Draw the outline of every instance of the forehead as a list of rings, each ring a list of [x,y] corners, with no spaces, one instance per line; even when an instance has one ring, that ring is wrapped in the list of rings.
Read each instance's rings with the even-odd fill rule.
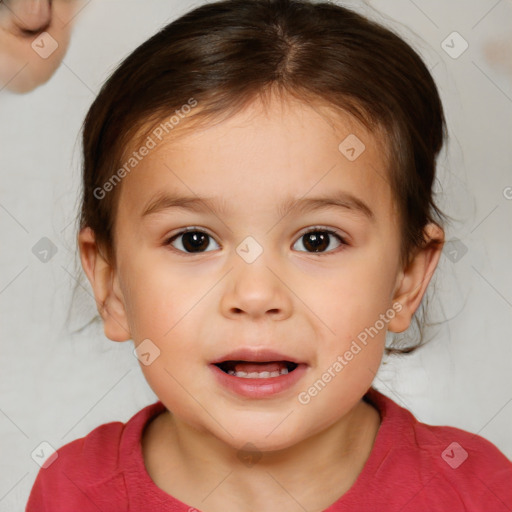
[[[250,204],[251,211],[275,209],[282,213],[282,202],[286,199],[314,196],[328,192],[343,191],[366,198],[381,214],[389,214],[392,206],[384,140],[372,133],[350,115],[325,106],[289,99],[285,102],[274,100],[268,107],[257,101],[227,119],[201,125],[196,129],[188,127],[180,132],[179,126],[161,141],[151,133],[146,140],[152,147],[124,179],[119,200],[119,215],[129,212],[142,214],[156,197],[165,194],[214,198],[225,214],[238,214]]]

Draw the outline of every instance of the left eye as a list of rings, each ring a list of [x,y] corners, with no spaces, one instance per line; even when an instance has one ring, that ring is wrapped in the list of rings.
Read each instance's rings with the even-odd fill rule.
[[[182,231],[167,241],[167,243],[171,245],[180,251],[185,253],[210,252],[206,250],[210,246],[209,239],[214,240],[211,236],[204,232],[196,229],[186,231]],[[179,241],[182,239],[177,248],[174,244],[175,240]]]
[[[332,250],[326,251],[326,250],[331,244],[332,237],[336,238],[339,244],[334,249],[343,245],[347,245],[344,239],[334,231],[326,229],[317,229],[311,230],[302,235],[297,242],[304,240],[302,244],[305,248],[307,252],[332,252]]]

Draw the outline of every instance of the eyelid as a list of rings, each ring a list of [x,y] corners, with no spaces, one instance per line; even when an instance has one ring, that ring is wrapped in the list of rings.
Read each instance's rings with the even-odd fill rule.
[[[209,235],[213,237],[213,235],[211,235],[207,229],[199,226],[187,226],[183,228],[180,228],[174,235],[170,235],[170,237],[173,237],[178,235],[181,234],[192,231],[197,231],[204,232]]]
[[[310,232],[317,231],[323,231],[328,232],[334,234],[338,236],[346,242],[348,239],[348,235],[347,235],[343,232],[342,232],[335,228],[323,225],[315,225],[305,229],[304,231],[301,231],[299,236],[302,236]]]
[[[184,234],[188,232],[200,232],[205,234],[209,236],[216,241],[219,246],[221,244],[217,241],[215,236],[210,233],[207,229],[199,226],[189,226],[182,228],[177,231],[173,234],[165,236],[165,244],[169,244],[171,241],[179,236]]]
[[[319,231],[321,230],[329,232],[338,236],[346,243],[347,243],[348,236],[341,232],[335,228],[330,227],[321,225],[315,225],[307,228],[303,231],[299,232],[297,236],[299,238],[305,234],[314,231]],[[198,226],[188,226],[183,228],[182,228],[174,234],[164,237],[168,241],[182,234],[192,231],[196,231],[203,232],[214,239],[216,238],[205,228]]]

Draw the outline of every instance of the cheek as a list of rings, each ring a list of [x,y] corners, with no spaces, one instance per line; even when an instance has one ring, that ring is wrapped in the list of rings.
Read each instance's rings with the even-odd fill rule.
[[[322,417],[321,425],[326,426],[350,410],[371,385],[381,364],[385,343],[388,324],[394,313],[390,306],[391,280],[380,265],[373,264],[369,261],[360,260],[360,262],[337,272],[336,277],[324,283],[314,296],[308,297],[321,320],[329,327],[318,341],[317,362],[310,379],[304,386],[298,398],[300,405],[307,405],[306,410],[311,416]]]
[[[200,353],[198,329],[205,314],[204,304],[200,299],[207,291],[201,289],[201,279],[194,279],[177,271],[168,265],[162,265],[157,258],[152,257],[150,262],[142,252],[125,263],[123,270],[124,279],[122,287],[125,300],[127,319],[135,346],[147,347],[151,358],[148,365],[140,364],[141,369],[149,385],[159,397],[165,399],[167,406],[182,407],[181,402],[188,404],[189,398],[178,383],[188,382],[187,387],[197,395],[198,391],[190,383],[190,368],[198,362]]]
[[[124,265],[120,263],[119,267],[122,278],[122,289],[128,322],[134,340],[138,341],[147,338],[157,341],[171,338],[177,341],[182,337],[187,338],[195,333],[189,332],[192,326],[200,325],[200,315],[204,313],[203,308],[207,301],[201,301],[219,278],[215,275],[203,275],[203,272],[196,271],[191,267],[186,269],[181,266],[171,264],[164,251],[155,257],[154,251],[141,251],[124,259]]]
[[[306,278],[300,289],[306,303],[311,304],[312,308],[324,324],[329,328],[326,332],[331,334],[333,338],[342,341],[357,336],[360,331],[374,324],[390,307],[394,281],[394,268],[388,261],[380,261],[372,257],[366,258],[362,255],[348,257],[340,262],[339,268],[326,274],[320,281],[317,275]]]
[[[143,339],[147,338],[155,340],[163,335],[162,329],[166,326],[166,331],[172,327],[172,316],[176,309],[177,296],[175,287],[171,287],[171,276],[161,271],[160,266],[151,261],[144,252],[138,251],[137,253],[125,254],[118,252],[118,274],[128,322],[133,339],[137,343]]]
[[[321,320],[323,334],[319,336],[318,358],[315,378],[325,379],[334,382],[326,393],[322,393],[323,398],[318,401],[325,404],[330,400],[339,400],[340,394],[351,396],[354,390],[363,394],[370,385],[381,364],[388,326],[394,315],[391,298],[394,280],[394,270],[392,255],[379,258],[369,250],[367,255],[361,252],[352,258],[348,256],[330,278],[322,281],[321,286],[314,287],[315,278],[310,279],[309,290],[315,289],[314,295],[310,293],[306,301]],[[305,293],[308,287],[304,287],[301,293]]]

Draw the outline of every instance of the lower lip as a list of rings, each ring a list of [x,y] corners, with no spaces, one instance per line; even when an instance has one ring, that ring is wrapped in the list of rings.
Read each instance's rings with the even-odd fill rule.
[[[307,370],[307,365],[303,364],[299,364],[294,370],[286,374],[277,377],[261,378],[243,378],[228,374],[223,371],[212,363],[210,366],[215,376],[220,384],[239,395],[249,398],[264,398],[271,397],[291,388],[300,380]]]

